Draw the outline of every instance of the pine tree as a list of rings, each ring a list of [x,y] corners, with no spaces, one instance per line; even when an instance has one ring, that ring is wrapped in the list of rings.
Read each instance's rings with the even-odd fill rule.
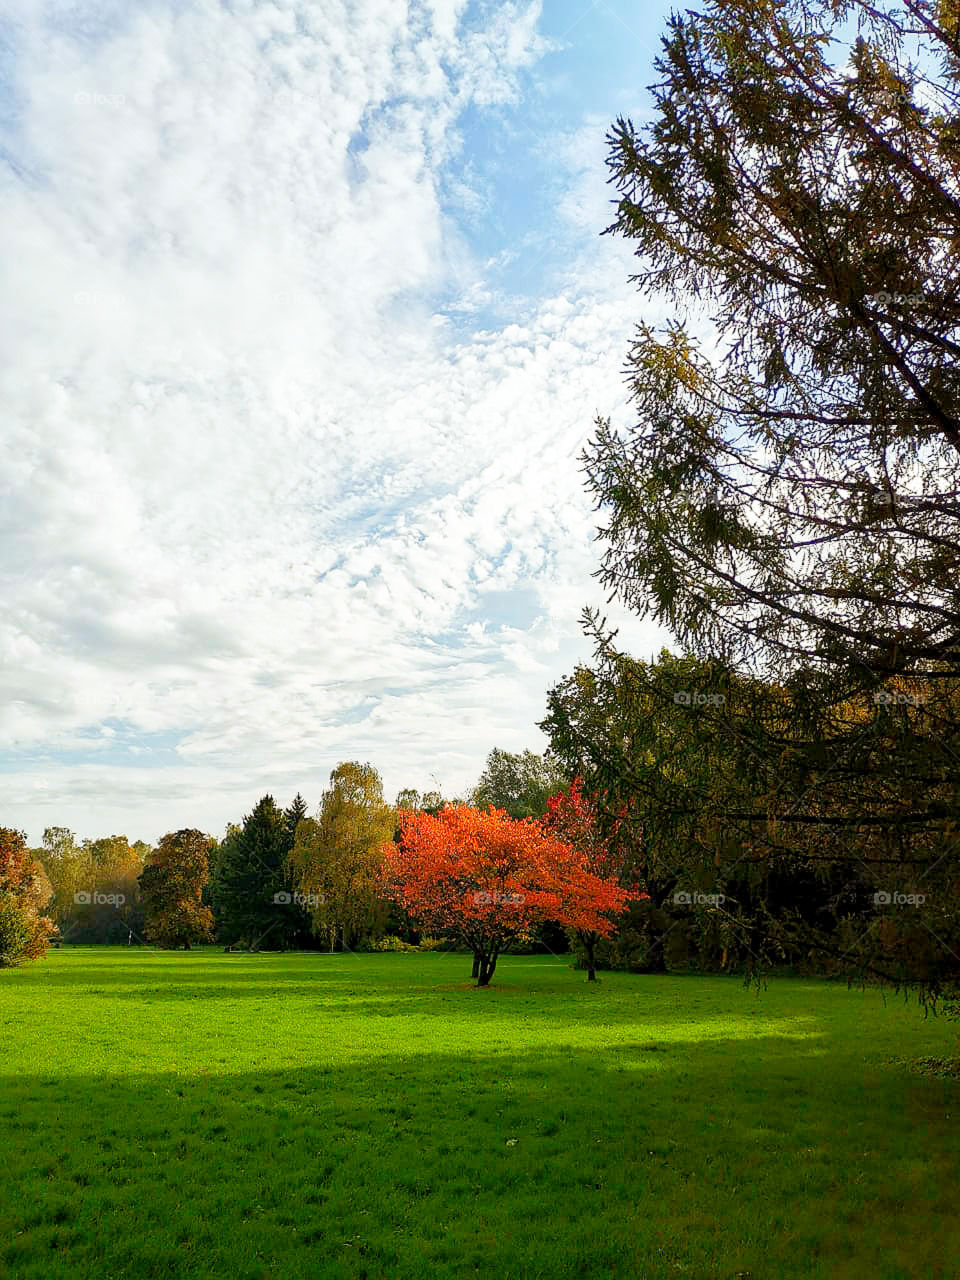
[[[298,792],[290,806],[284,812],[284,818],[288,839],[288,851],[292,850],[295,842],[297,826],[307,815],[307,805],[302,795]]]
[[[219,911],[219,936],[226,942],[242,942],[251,948],[288,949],[302,944],[308,926],[305,912],[292,899],[293,888],[287,861],[290,846],[288,817],[276,804],[272,796],[268,794],[261,798],[239,828],[231,829],[220,846],[216,898]]]

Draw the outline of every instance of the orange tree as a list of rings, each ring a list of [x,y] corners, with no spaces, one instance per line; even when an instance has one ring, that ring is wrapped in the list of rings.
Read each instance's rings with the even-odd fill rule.
[[[45,956],[49,939],[58,931],[53,921],[41,913],[53,894],[51,885],[42,868],[27,848],[23,833],[13,829],[0,828],[0,966],[12,966],[24,960]]]
[[[623,911],[636,894],[622,888],[613,877],[604,877],[592,871],[582,850],[550,833],[535,819],[514,820],[503,810],[453,806],[434,815],[421,811],[400,813],[400,842],[385,847],[387,889],[411,916],[428,929],[450,935],[473,949],[478,987],[488,986],[499,956],[510,944],[528,937],[534,927],[549,920],[578,931],[588,929],[605,938],[613,931],[612,917]]]

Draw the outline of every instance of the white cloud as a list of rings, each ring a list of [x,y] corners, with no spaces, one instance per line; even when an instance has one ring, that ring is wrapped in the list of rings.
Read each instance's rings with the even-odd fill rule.
[[[587,652],[576,623],[584,602],[600,603],[591,513],[577,459],[595,415],[622,406],[620,367],[636,309],[621,250],[587,235],[561,294],[517,305],[514,325],[470,335],[444,318],[488,305],[487,263],[472,256],[455,215],[480,216],[490,198],[482,174],[447,181],[464,108],[519,102],[522,76],[547,47],[537,34],[538,6],[503,5],[466,22],[463,4],[327,3],[320,5],[209,3],[104,11],[99,30],[68,30],[62,10],[21,3],[13,123],[5,126],[0,223],[6,262],[0,309],[2,509],[0,513],[0,732],[7,746],[53,754],[8,773],[3,821],[27,827],[34,841],[45,823],[62,822],[93,836],[110,828],[149,838],[187,822],[217,831],[268,787],[285,800],[299,787],[314,802],[338,759],[371,758],[391,792],[438,775],[450,791],[470,785],[491,746],[540,748],[545,689]],[[145,734],[180,735],[179,764],[150,764],[150,750],[130,744],[131,766],[94,760],[91,740],[109,720]],[[484,616],[485,601],[517,590],[525,620]],[[584,186],[577,157],[567,164],[571,192]],[[573,194],[565,231],[582,205]]]

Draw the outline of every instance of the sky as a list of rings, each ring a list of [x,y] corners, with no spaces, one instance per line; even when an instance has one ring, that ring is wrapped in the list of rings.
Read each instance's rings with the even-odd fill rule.
[[[631,246],[601,232],[614,218],[604,136],[618,115],[645,120],[666,8],[654,3],[506,3],[243,0],[5,0],[0,23],[0,822],[23,830],[35,846],[47,825],[67,826],[82,838],[118,833],[150,841],[186,825],[219,835],[269,791],[284,806],[299,789],[313,810],[338,761],[371,761],[391,801],[402,786],[460,794],[476,782],[490,749],[543,751],[547,690],[592,653],[578,621],[585,604],[602,609],[631,653],[651,657],[670,637],[614,606],[594,576],[603,551],[579,459],[599,416],[629,421],[622,367],[635,324],[660,318],[630,284]]]

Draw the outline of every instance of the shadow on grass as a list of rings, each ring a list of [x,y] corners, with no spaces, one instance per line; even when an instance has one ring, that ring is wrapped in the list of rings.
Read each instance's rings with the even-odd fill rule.
[[[486,1275],[509,1277],[707,1276],[806,1277],[900,1276],[884,1250],[912,1248],[912,1277],[932,1276],[939,1245],[958,1244],[956,1181],[942,1178],[944,1162],[959,1149],[952,1128],[918,1130],[901,1078],[830,1072],[791,1037],[768,1035],[671,1044],[640,1042],[585,1050],[536,1048],[525,1053],[437,1052],[289,1069],[219,1073],[198,1061],[189,1074],[0,1076],[5,1194],[0,1202],[0,1270],[14,1280],[231,1276],[243,1280]],[[939,1215],[951,1241],[917,1240]],[[916,1168],[929,1155],[926,1177]]]

